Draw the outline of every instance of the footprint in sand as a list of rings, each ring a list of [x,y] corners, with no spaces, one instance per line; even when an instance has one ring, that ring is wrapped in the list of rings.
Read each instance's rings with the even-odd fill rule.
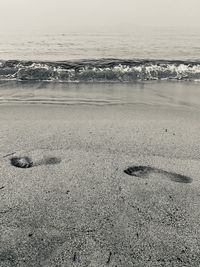
[[[171,180],[171,181],[181,183],[191,183],[193,179],[187,176],[186,176],[171,172],[168,172],[163,170],[148,166],[131,166],[124,170],[125,173],[129,175],[144,178],[159,178]]]
[[[50,165],[59,164],[61,161],[61,159],[56,157],[47,157],[40,160],[37,160],[34,162],[31,157],[25,156],[23,157],[12,157],[10,160],[11,165],[12,165],[19,168],[29,168],[34,166],[45,165]]]
[[[31,158],[27,157],[12,157],[10,160],[11,165],[12,165],[19,168],[29,168],[33,166],[33,163]]]

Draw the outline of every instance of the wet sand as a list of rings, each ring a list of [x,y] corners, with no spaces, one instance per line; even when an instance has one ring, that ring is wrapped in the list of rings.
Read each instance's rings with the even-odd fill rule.
[[[0,266],[101,266],[199,266],[200,262],[200,208],[199,148],[200,140],[200,127],[199,120],[200,112],[197,107],[181,105],[168,105],[137,104],[123,105],[28,105],[6,104],[0,106],[0,221]],[[29,168],[19,168],[12,165],[10,160],[14,157],[28,157],[34,164]],[[142,166],[138,171],[134,166]],[[130,166],[129,173],[124,172]]]

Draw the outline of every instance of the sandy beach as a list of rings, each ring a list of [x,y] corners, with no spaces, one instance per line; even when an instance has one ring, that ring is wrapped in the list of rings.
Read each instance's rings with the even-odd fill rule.
[[[124,1],[108,0],[95,1],[53,0],[0,0],[0,204],[0,267],[200,267],[200,14],[200,0],[189,1],[131,0]]]
[[[196,105],[158,105],[141,103],[122,105],[41,105],[7,103],[0,106],[0,211],[0,266],[91,266],[200,266],[200,237],[199,226],[200,214],[199,210],[200,200],[199,157],[200,130],[199,119],[200,111]],[[33,167],[25,169],[10,165],[10,159],[17,156],[26,156],[32,159]],[[137,176],[128,175],[123,171],[133,166],[150,166],[151,169],[141,169]]]

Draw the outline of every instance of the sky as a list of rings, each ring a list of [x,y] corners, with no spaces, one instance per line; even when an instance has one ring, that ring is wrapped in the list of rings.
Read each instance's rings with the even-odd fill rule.
[[[168,27],[200,27],[200,0],[0,0],[0,33],[25,32],[31,33],[36,31],[45,32],[53,32],[58,31],[63,32],[67,31],[74,32],[100,31],[104,29],[117,31],[130,30],[135,27],[143,26]]]

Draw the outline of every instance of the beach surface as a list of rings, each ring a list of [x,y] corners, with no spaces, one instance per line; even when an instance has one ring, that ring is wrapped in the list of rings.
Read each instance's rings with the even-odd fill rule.
[[[88,266],[92,267],[103,266],[191,266],[195,267],[200,265],[200,186],[199,169],[200,119],[199,92],[186,97],[183,90],[179,83],[176,95],[164,90],[159,91],[159,86],[136,91],[123,98],[124,91],[118,91],[114,102],[104,103],[100,94],[101,102],[89,104],[88,102],[75,103],[51,104],[45,101],[34,104],[28,102],[24,104],[19,101],[8,101],[8,88],[1,91],[0,120],[0,267],[51,266]],[[23,157],[28,156],[34,164],[31,168],[17,168],[11,164],[12,157]],[[41,91],[35,90],[31,102]],[[141,166],[138,172],[133,170],[135,166]],[[128,174],[123,171],[132,166]],[[2,98],[6,91],[7,97]],[[151,93],[156,90],[156,94]]]

